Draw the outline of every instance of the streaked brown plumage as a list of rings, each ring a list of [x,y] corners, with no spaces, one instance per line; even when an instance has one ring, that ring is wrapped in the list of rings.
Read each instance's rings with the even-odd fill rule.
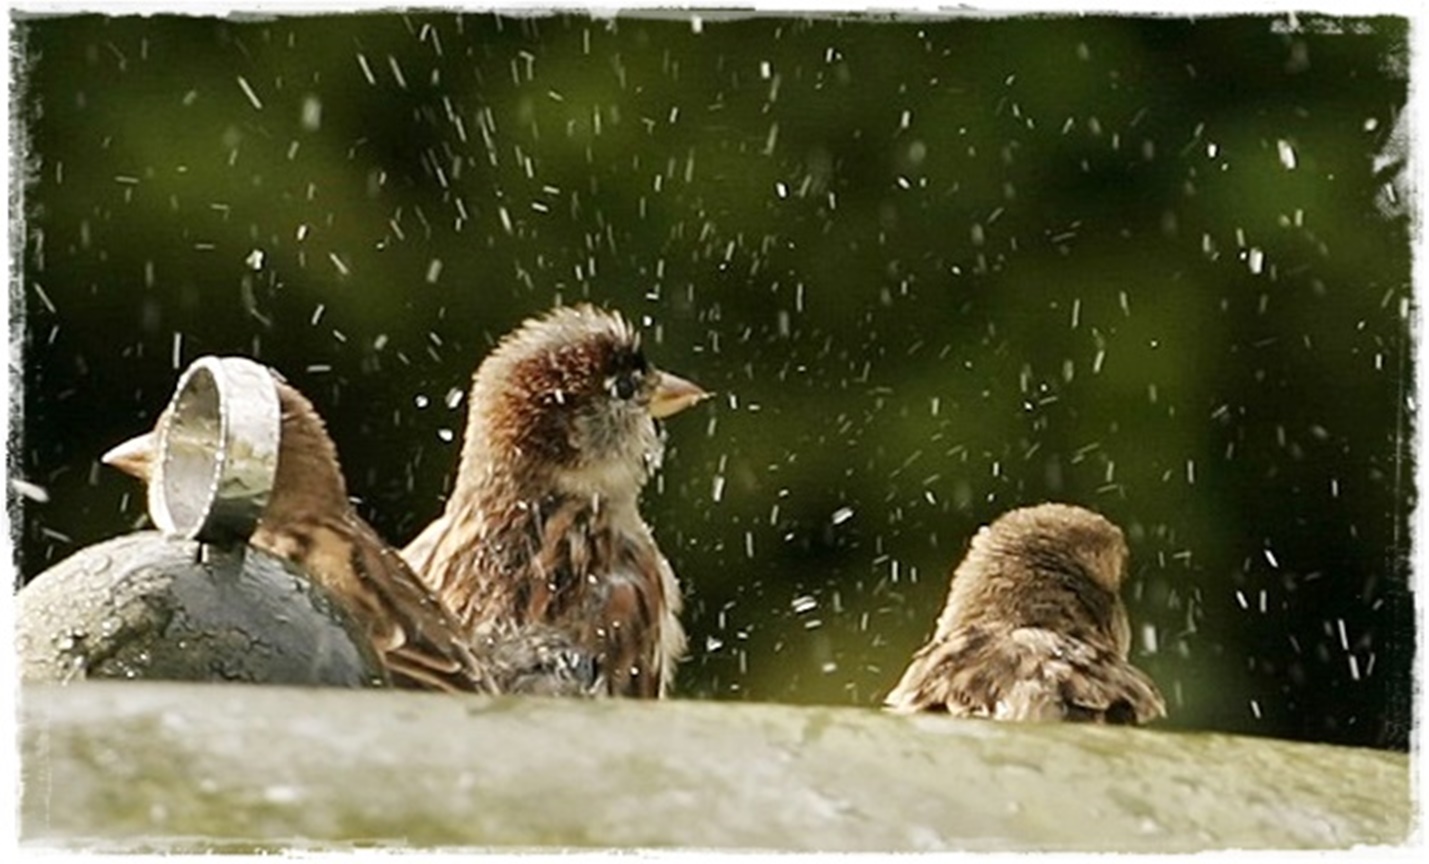
[[[943,711],[956,715],[1011,720],[1060,720],[1140,725],[1165,715],[1164,700],[1153,681],[1128,661],[1131,637],[1128,618],[1118,593],[1125,574],[1127,548],[1121,530],[1105,518],[1084,508],[1062,504],[1046,504],[1009,511],[979,531],[953,575],[948,599],[931,641],[919,650],[884,704],[894,712]]]
[[[638,510],[638,493],[662,461],[663,441],[656,421],[693,404],[708,395],[695,385],[649,366],[634,330],[618,315],[586,305],[559,308],[511,332],[477,369],[469,401],[468,422],[457,476],[444,512],[406,551],[425,581],[459,617],[478,646],[502,639],[511,629],[540,624],[556,629],[591,656],[603,693],[650,697],[666,693],[685,647],[679,584]]]
[[[513,682],[549,672],[552,677],[540,689],[576,693],[589,685],[559,634],[538,632],[522,643],[507,645],[500,656],[478,658],[467,644],[459,624],[395,551],[354,511],[333,443],[321,418],[301,392],[276,378],[282,418],[280,446],[274,488],[250,542],[255,547],[298,564],[323,585],[368,634],[394,686],[433,690],[493,692],[513,690]],[[124,443],[105,454],[104,461],[148,482],[156,434],[152,432]]]

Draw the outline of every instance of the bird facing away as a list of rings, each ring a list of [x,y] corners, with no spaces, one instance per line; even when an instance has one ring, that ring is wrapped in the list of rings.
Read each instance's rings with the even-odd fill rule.
[[[1081,507],[1051,503],[1009,511],[978,532],[952,578],[950,593],[932,639],[916,653],[900,681],[884,701],[894,712],[945,711],[951,715],[1009,720],[1076,721],[1139,725],[1165,715],[1164,700],[1151,679],[1127,661],[1132,633],[1119,593],[1129,553],[1121,530],[1105,518]]]
[[[443,514],[410,545],[406,553],[426,582],[459,617],[477,648],[515,627],[549,625],[587,653],[597,670],[602,693],[653,698],[666,694],[687,641],[678,617],[683,603],[677,579],[638,510],[638,494],[663,460],[663,431],[656,423],[708,396],[700,387],[650,365],[635,331],[620,315],[582,305],[558,308],[508,334],[476,370],[470,395],[467,426],[457,474]]]
[[[281,433],[274,486],[249,544],[299,565],[330,593],[369,636],[393,685],[406,688],[449,691],[498,692],[516,688],[512,683],[543,680],[529,689],[544,692],[579,692],[583,687],[579,658],[567,651],[557,634],[534,633],[521,645],[507,645],[499,657],[479,658],[470,650],[459,625],[397,553],[358,515],[349,501],[335,446],[313,406],[301,393],[274,375],[281,413]],[[158,436],[152,431],[121,444],[103,455],[104,462],[149,482]]]

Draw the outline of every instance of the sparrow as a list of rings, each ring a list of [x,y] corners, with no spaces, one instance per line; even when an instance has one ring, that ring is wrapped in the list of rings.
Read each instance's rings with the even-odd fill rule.
[[[588,666],[556,633],[530,632],[482,658],[469,647],[460,625],[403,560],[355,510],[349,499],[336,448],[312,403],[274,373],[281,414],[280,444],[273,488],[249,544],[298,565],[323,586],[368,635],[394,687],[455,692],[551,692],[573,695],[589,688]],[[148,483],[157,444],[157,432],[149,432],[109,450],[101,460]]]
[[[638,509],[639,492],[663,461],[664,433],[658,422],[708,397],[701,387],[650,365],[636,330],[619,314],[580,304],[528,320],[502,339],[475,371],[469,399],[467,425],[455,480],[443,513],[405,551],[426,583],[458,617],[475,646],[500,642],[510,630],[537,624],[553,628],[594,659],[599,691],[611,696],[660,697],[668,692],[687,641],[679,619],[683,599],[676,577]]]
[[[896,712],[936,711],[958,716],[1023,721],[1080,721],[1113,724],[1141,724],[1165,716],[1165,703],[1153,680],[1128,662],[1131,634],[1127,612],[1119,596],[1129,552],[1121,530],[1103,516],[1078,506],[1050,503],[1009,511],[978,531],[953,574],[948,598],[931,640],[917,652],[898,683],[885,699],[885,707]]]

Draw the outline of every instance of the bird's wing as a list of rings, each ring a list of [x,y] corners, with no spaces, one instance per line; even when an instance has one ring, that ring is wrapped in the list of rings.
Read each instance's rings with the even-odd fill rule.
[[[674,672],[662,655],[667,627],[664,596],[647,572],[619,568],[604,574],[598,633],[602,647],[602,672],[612,693],[656,698],[665,694],[670,682],[665,679]]]
[[[397,552],[386,545],[368,524],[354,515],[347,522],[354,541],[351,546],[351,572],[357,577],[354,588],[361,595],[353,599],[364,608],[371,638],[381,655],[395,686],[463,692],[489,692],[494,689],[488,672],[469,647],[456,620],[426,588]]]
[[[574,644],[566,634],[556,628],[537,625],[486,627],[468,641],[455,617],[449,614],[414,571],[429,560],[449,521],[445,513],[427,526],[400,554],[401,562],[386,557],[378,566],[388,569],[389,578],[381,580],[387,606],[406,613],[398,616],[401,643],[387,650],[387,664],[395,683],[404,684],[403,678],[421,688],[551,696],[588,696],[605,687],[594,655]],[[396,554],[384,548],[376,553],[387,557]]]
[[[598,510],[583,506],[557,506],[544,514],[538,550],[523,578],[513,581],[514,619],[527,624],[544,623],[564,630],[571,642],[593,656],[606,692],[617,695],[655,698],[667,694],[678,658],[683,652],[685,638],[678,619],[680,600],[675,576],[642,523],[623,523],[611,519],[608,510]],[[513,604],[490,603],[493,609],[512,608]],[[491,617],[491,622],[499,624],[502,618]],[[488,603],[498,597],[487,593]]]
[[[974,625],[956,631],[921,648],[896,688],[884,699],[887,707],[898,712],[943,711],[956,715],[1011,720],[1061,720],[1132,724],[1143,723],[1165,715],[1165,704],[1157,688],[1148,677],[1110,649],[1043,628],[994,628]]]

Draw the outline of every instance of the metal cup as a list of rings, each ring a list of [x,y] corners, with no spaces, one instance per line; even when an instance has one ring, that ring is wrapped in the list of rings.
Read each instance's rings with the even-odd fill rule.
[[[281,427],[281,412],[275,382],[268,367],[246,358],[205,356],[193,362],[182,374],[169,407],[159,425],[154,472],[147,491],[150,516],[158,528],[168,535],[215,544],[243,543],[252,534],[269,499],[276,474]]]

